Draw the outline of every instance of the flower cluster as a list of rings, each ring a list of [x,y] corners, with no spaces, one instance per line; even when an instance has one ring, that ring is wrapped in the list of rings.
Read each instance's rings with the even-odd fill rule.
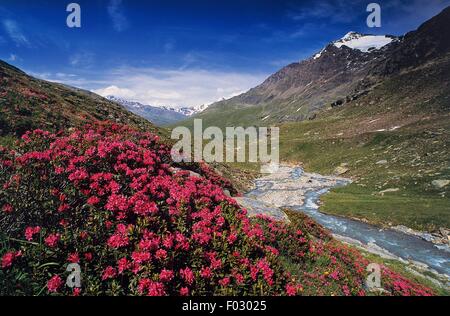
[[[296,267],[295,273],[292,277],[293,282],[286,287],[286,295],[340,295],[347,296],[354,295],[358,296],[373,295],[364,287],[367,276],[367,267],[371,262],[355,249],[347,246],[329,237],[329,233],[320,226],[304,216],[295,216],[296,220],[290,224],[279,223],[260,216],[258,220],[263,228],[266,247],[274,249],[274,253],[285,258],[291,265]],[[433,295],[433,291],[404,277],[381,264],[381,284],[385,295],[414,296],[426,296]],[[318,239],[316,235],[323,236],[324,239]],[[309,228],[313,228],[311,233]]]
[[[193,176],[187,171],[174,172],[172,167],[165,162],[170,156],[170,148],[152,134],[138,132],[126,126],[104,123],[67,133],[53,134],[39,130],[26,133],[15,152],[2,149],[0,159],[2,193],[0,223],[9,247],[8,252],[2,255],[2,289],[11,293],[33,294],[41,293],[42,286],[47,284],[45,293],[70,295],[73,291],[61,283],[68,274],[65,269],[69,263],[78,263],[82,267],[84,284],[77,294],[94,295],[186,295],[221,294],[283,294],[287,280],[280,264],[259,238],[261,234],[232,199],[225,195],[220,184],[226,182],[205,165],[197,167],[201,174],[206,174],[212,178]],[[19,272],[27,275],[22,281],[12,281]],[[38,263],[42,267],[39,271],[34,268]]]
[[[18,145],[16,151],[0,148],[0,227],[2,244],[7,245],[1,252],[0,294],[29,295],[43,294],[62,295],[292,295],[310,294],[364,295],[365,262],[345,248],[334,242],[325,231],[308,219],[292,225],[275,222],[267,218],[249,219],[235,201],[224,193],[223,188],[232,186],[205,164],[197,166],[199,177],[170,165],[170,148],[152,134],[139,132],[126,126],[106,122],[87,126],[83,129],[54,134],[39,130],[26,133]],[[424,295],[431,293],[387,270],[388,286],[392,294]],[[66,267],[74,263],[80,264],[82,275],[82,288],[72,290],[65,285]],[[298,267],[298,273],[291,273],[285,263],[290,260],[292,266]],[[314,233],[307,232],[314,227]]]

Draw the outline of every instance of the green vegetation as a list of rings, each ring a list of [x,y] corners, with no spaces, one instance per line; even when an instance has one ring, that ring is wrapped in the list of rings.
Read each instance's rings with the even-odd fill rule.
[[[69,127],[80,126],[88,122],[110,120],[118,123],[122,123],[164,136],[168,133],[163,129],[158,129],[148,121],[129,112],[117,104],[109,101],[91,92],[33,78],[16,68],[0,60],[0,137],[7,135],[20,136],[29,130],[40,129],[52,131],[58,131]]]
[[[17,139],[18,138],[16,138],[12,136],[0,136],[0,146],[8,147],[9,148],[13,148],[14,144]]]

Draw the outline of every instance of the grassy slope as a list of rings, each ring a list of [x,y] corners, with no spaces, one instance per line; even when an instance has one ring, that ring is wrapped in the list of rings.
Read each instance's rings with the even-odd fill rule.
[[[0,61],[0,136],[20,135],[30,129],[60,130],[70,126],[78,126],[88,121],[103,120],[109,120],[126,124],[164,136],[168,133],[156,127],[148,121],[129,112],[117,104],[90,92],[33,78],[16,68]],[[4,139],[0,143],[9,141]]]

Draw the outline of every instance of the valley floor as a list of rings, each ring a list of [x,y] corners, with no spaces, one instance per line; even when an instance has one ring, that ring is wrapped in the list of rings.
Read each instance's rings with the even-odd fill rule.
[[[358,116],[358,122],[365,121],[365,130],[358,130],[356,120],[346,114],[346,120],[336,115],[312,121],[285,124],[281,126],[280,145],[280,158],[286,162],[303,165],[305,171],[339,175],[353,180],[351,184],[333,189],[321,198],[320,212],[356,219],[383,227],[405,226],[414,230],[434,233],[433,242],[449,245],[448,230],[450,226],[450,185],[444,185],[450,177],[449,160],[449,139],[450,121],[448,115],[432,118],[416,117],[414,122],[410,119],[408,124],[402,119],[393,120],[382,125],[376,123],[381,114],[374,113],[363,120]],[[256,170],[255,165],[233,165],[233,167],[252,171]]]

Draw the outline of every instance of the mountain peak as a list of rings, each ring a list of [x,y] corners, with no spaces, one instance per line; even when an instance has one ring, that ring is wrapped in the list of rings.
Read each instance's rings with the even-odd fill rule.
[[[350,31],[345,36],[338,40],[333,42],[333,45],[339,48],[346,46],[352,49],[358,50],[362,52],[368,52],[380,49],[385,46],[389,44],[396,39],[396,37],[385,35],[377,35],[363,34],[356,32]]]
[[[328,47],[331,45],[338,48],[345,46],[354,50],[357,50],[364,53],[374,52],[372,51],[378,50],[394,41],[398,41],[398,37],[387,35],[378,35],[364,34],[354,31],[350,31],[341,38],[335,41],[331,42],[328,46],[324,48],[313,56],[313,60],[320,58],[324,52],[326,52]]]

